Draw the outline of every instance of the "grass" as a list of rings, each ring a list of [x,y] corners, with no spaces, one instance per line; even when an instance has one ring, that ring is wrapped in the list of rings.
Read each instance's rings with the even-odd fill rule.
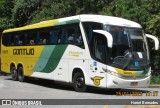
[[[151,80],[150,84],[152,85],[156,84],[154,85],[160,85],[160,75],[153,75],[151,76]]]

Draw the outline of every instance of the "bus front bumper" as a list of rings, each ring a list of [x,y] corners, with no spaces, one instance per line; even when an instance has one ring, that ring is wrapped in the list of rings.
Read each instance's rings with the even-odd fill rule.
[[[136,77],[131,78],[133,77],[130,78],[130,79],[121,78],[108,74],[107,77],[107,88],[131,88],[144,87],[148,87],[150,84],[150,80],[151,76],[146,77],[144,78],[140,78],[142,79],[138,78],[136,80]]]

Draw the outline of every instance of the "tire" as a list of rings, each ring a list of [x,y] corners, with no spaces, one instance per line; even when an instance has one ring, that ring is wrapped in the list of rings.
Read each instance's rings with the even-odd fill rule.
[[[17,81],[18,79],[18,74],[16,69],[13,65],[13,67],[11,67],[10,74],[11,72],[12,80]]]
[[[24,75],[24,72],[23,67],[19,67],[18,72],[18,79],[20,82],[24,82],[26,79]]]
[[[73,78],[73,84],[75,91],[80,92],[85,92],[87,89],[87,87],[85,83],[85,79],[83,74],[81,73],[76,73]]]

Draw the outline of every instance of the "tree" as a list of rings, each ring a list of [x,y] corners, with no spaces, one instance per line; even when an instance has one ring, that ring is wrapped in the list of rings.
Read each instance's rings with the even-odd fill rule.
[[[40,0],[26,0],[28,1],[24,0],[15,0],[15,4],[13,10],[12,16],[14,23],[14,24],[16,27],[25,25],[28,20],[32,20],[31,19],[30,15],[36,11],[39,7]]]
[[[115,16],[125,18],[131,20],[132,20],[139,23],[145,28],[145,25],[147,21],[149,16],[150,16],[150,13],[148,11],[148,6],[146,0],[133,0],[135,1],[131,0],[112,0],[112,2],[107,6],[109,7],[104,7],[102,13],[103,14]]]
[[[160,9],[159,11],[160,7],[160,1],[158,0],[149,0],[149,4],[148,2],[150,8],[149,9],[150,13],[152,13],[152,14],[149,18],[148,22],[147,23],[147,31],[152,34],[155,35],[160,38]]]
[[[13,0],[1,0],[0,3],[0,7],[1,5],[0,10],[0,14],[1,12],[0,17],[0,28],[3,29],[13,27],[11,16],[12,17]]]
[[[158,37],[160,40],[160,9],[159,11],[160,7],[160,1],[158,0],[150,0],[148,1],[149,7],[149,12],[152,13],[148,20],[148,22],[146,24],[146,28],[147,32]],[[151,54],[151,59],[152,63],[151,63],[153,68],[159,70],[160,73],[160,50],[158,51],[151,50],[153,49],[151,47],[150,49],[152,53]]]
[[[105,5],[104,1],[96,0],[80,0],[82,1],[76,0],[66,0],[68,1],[60,0],[45,0],[41,1],[41,3],[40,7],[36,12],[31,15],[31,16],[35,16],[31,18],[33,19],[27,23],[33,23],[48,19],[54,19],[64,17],[71,16],[79,14],[89,14],[93,13],[96,14],[100,13],[101,9],[102,10],[104,3]]]

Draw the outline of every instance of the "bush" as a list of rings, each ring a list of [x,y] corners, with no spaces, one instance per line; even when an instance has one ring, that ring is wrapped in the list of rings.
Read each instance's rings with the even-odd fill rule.
[[[153,75],[151,76],[151,80],[150,84],[160,84],[160,75],[155,76],[157,75]]]

